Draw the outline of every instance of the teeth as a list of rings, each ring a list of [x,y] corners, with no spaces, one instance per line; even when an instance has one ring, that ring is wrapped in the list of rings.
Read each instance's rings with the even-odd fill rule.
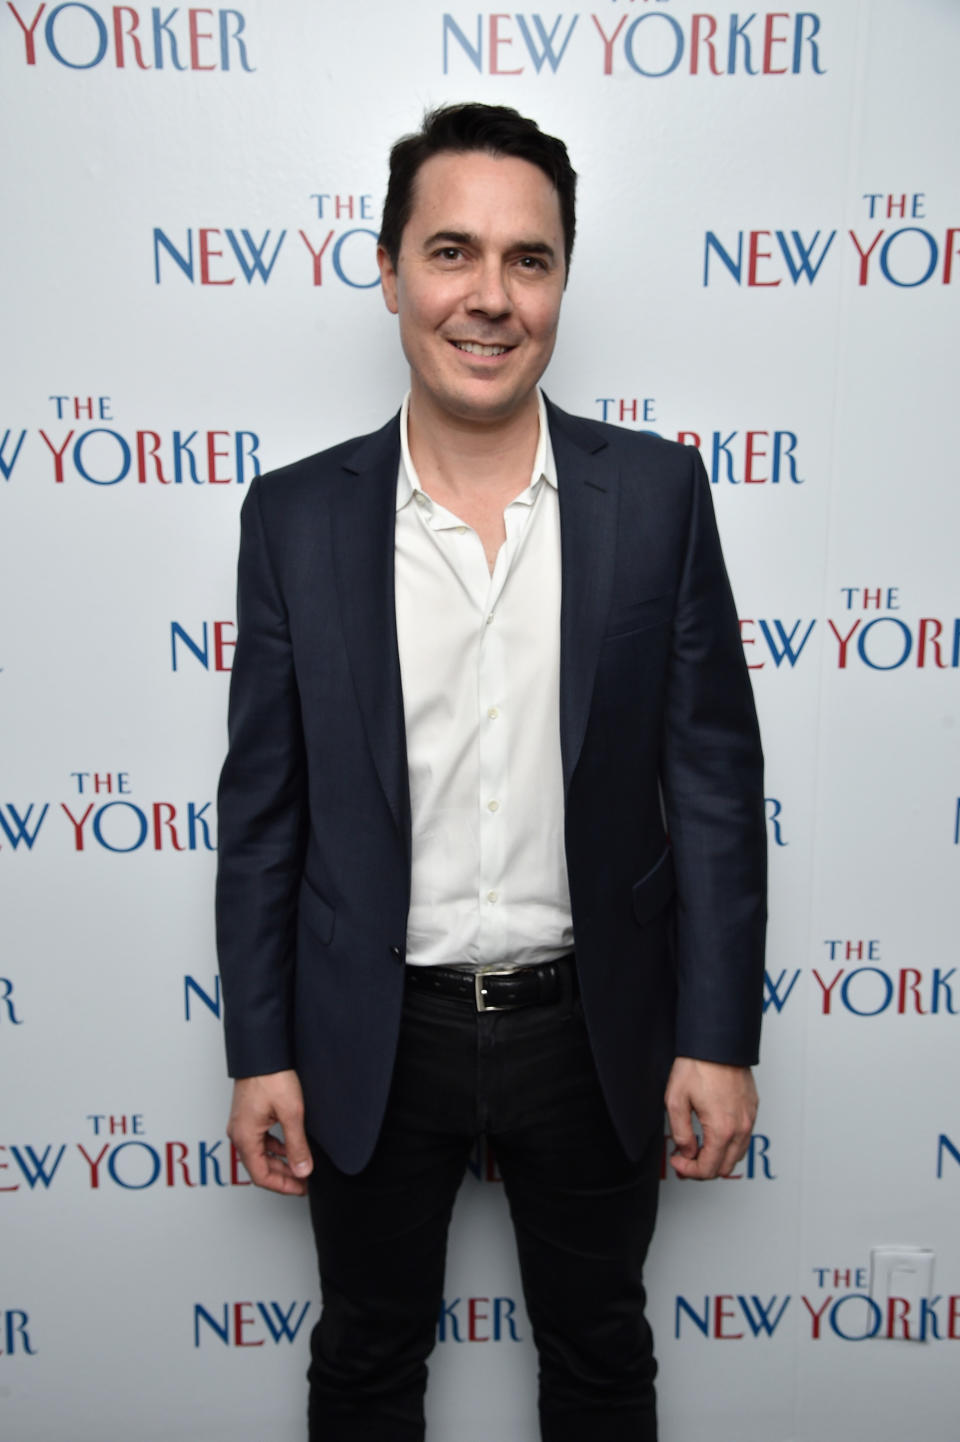
[[[485,357],[497,356],[504,353],[509,347],[501,345],[483,345],[471,342],[453,342],[457,348],[467,353]]]

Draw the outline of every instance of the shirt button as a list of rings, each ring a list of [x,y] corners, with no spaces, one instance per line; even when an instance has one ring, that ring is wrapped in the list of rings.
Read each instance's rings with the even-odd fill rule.
[[[455,528],[458,534],[462,535],[466,534],[468,528],[464,525],[459,525]]]
[[[485,624],[489,625],[493,622],[494,618],[494,614],[492,611],[486,618]]]
[[[499,715],[499,711],[497,707],[494,706],[489,708],[487,714],[488,718],[492,720],[497,718]]]
[[[495,800],[488,801],[488,810],[491,812],[496,812],[499,808],[499,802]]]
[[[498,893],[494,890],[492,890],[487,893],[487,900],[491,903],[495,903],[498,899]]]

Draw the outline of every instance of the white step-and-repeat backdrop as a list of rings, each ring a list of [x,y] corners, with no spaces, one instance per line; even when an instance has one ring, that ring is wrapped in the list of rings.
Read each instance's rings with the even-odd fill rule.
[[[766,740],[773,895],[760,1122],[737,1177],[699,1187],[666,1175],[650,1275],[666,1442],[956,1442],[960,1324],[960,973],[955,946],[960,824],[956,322],[960,277],[960,179],[956,159],[960,7],[952,0],[812,0],[813,9],[764,10],[673,0],[593,0],[593,9],[494,11],[436,0],[240,0],[235,8],[19,2],[0,4],[4,323],[0,430],[3,951],[0,955],[0,1434],[12,1442],[292,1442],[302,1435],[306,1339],[319,1308],[305,1205],[253,1191],[229,1149],[211,907],[216,845],[215,796],[235,627],[233,594],[238,509],[254,474],[378,425],[396,406],[406,383],[393,320],[381,304],[374,255],[389,144],[434,103],[471,98],[514,104],[566,139],[582,181],[580,235],[548,392],[567,409],[700,445],[712,482]],[[534,1362],[496,1165],[479,1152],[459,1204],[430,1398],[433,1437],[526,1442],[534,1436]]]

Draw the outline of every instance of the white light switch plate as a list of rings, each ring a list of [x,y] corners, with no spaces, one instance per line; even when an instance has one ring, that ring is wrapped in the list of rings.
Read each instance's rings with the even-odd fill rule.
[[[870,1295],[883,1312],[884,1326],[879,1335],[888,1335],[886,1326],[888,1301],[892,1298],[904,1299],[910,1308],[906,1314],[910,1340],[924,1340],[920,1325],[921,1302],[932,1298],[934,1253],[930,1248],[889,1245],[871,1249],[871,1274]],[[902,1327],[896,1327],[894,1339],[907,1340]]]

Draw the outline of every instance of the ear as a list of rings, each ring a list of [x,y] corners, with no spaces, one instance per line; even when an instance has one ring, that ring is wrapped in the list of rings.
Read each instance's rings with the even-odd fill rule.
[[[383,246],[377,246],[377,261],[380,272],[382,289],[386,306],[392,314],[397,314],[399,309],[397,296],[398,280],[396,269],[386,250]]]

